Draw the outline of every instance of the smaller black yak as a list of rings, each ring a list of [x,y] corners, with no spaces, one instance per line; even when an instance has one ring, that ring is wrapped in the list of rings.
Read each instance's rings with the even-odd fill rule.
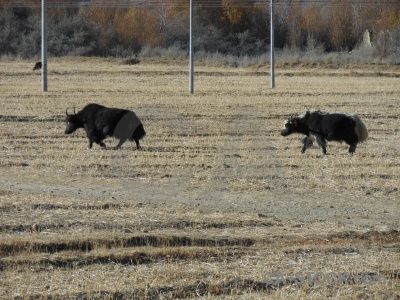
[[[141,122],[134,112],[129,110],[113,108],[109,108],[96,104],[89,104],[76,114],[69,114],[67,108],[66,113],[66,127],[65,134],[70,134],[80,128],[84,128],[89,140],[89,148],[92,148],[93,142],[103,147],[107,146],[102,141],[108,136],[112,136],[120,140],[115,149],[117,149],[127,140],[131,141],[135,140],[137,149],[140,148],[139,140],[145,136],[144,128]]]
[[[33,68],[33,71],[37,70],[42,69],[42,62],[38,61],[40,62],[36,62]]]
[[[306,136],[302,139],[303,147],[301,151],[303,153],[312,145],[315,138],[318,144],[322,149],[324,154],[326,154],[326,141],[334,141],[345,142],[350,146],[349,151],[350,153],[354,153],[359,142],[364,142],[368,137],[368,131],[365,125],[356,114],[340,113],[329,113],[321,111],[308,111],[302,114],[290,116],[285,123],[284,128],[281,132],[282,137],[295,133],[303,134]]]

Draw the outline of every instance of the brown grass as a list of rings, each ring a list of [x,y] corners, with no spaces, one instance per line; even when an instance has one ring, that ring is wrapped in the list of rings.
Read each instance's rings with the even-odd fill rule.
[[[40,74],[31,71],[33,61],[0,62],[0,146],[2,150],[0,165],[0,299],[164,299],[187,298],[218,299],[396,299],[400,294],[399,271],[400,267],[399,148],[399,120],[400,70],[396,67],[383,71],[377,66],[332,69],[296,67],[277,68],[277,87],[270,90],[266,67],[240,69],[206,65],[196,66],[195,95],[188,94],[187,66],[186,62],[143,60],[134,66],[115,59],[60,58],[49,61],[49,92],[41,93]],[[133,109],[143,121],[147,133],[140,151],[136,151],[134,143],[127,143],[119,150],[101,150],[97,145],[87,151],[87,140],[82,129],[71,136],[64,136],[64,113],[66,107],[80,109],[92,101],[109,106]],[[328,156],[323,156],[321,149],[314,147],[301,154],[300,136],[282,138],[279,133],[285,119],[290,114],[304,111],[309,108],[318,108],[330,111],[356,112],[368,126],[370,138],[358,147],[355,155],[350,156],[346,144],[328,143]],[[294,273],[307,271],[329,273],[384,274],[386,283],[334,285],[295,285]],[[263,283],[265,272],[283,273],[286,281],[281,286]],[[109,148],[118,143],[110,138],[105,141]]]

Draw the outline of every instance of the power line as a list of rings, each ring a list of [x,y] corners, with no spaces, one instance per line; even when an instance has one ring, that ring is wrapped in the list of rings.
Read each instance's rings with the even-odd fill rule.
[[[189,8],[189,1],[185,0],[172,0],[168,1],[152,0],[130,0],[120,1],[116,0],[110,1],[84,1],[70,1],[66,2],[58,1],[48,1],[47,6],[53,8],[68,8],[89,7],[112,8],[129,8],[134,7],[155,8],[166,7]],[[323,0],[305,0],[296,2],[303,7],[311,5],[317,5],[330,8],[359,7],[369,7],[374,6],[400,8],[400,0],[394,0],[379,1],[369,0],[358,0],[342,2],[335,2]],[[204,0],[202,1],[196,1],[193,3],[194,7],[203,8],[251,8],[268,6],[271,0],[233,0],[224,3],[220,0]],[[20,7],[33,8],[40,7],[41,5],[40,1],[35,2],[17,1],[1,1],[0,6],[13,7]],[[277,0],[273,5],[282,6],[293,5],[293,2]]]

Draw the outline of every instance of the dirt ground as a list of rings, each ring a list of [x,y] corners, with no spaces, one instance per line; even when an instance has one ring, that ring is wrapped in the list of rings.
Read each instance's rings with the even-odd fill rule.
[[[40,73],[32,73],[32,61],[0,61],[0,145],[2,149],[0,180],[0,297],[6,299],[158,299],[192,298],[213,299],[398,299],[400,295],[400,196],[399,129],[400,71],[397,67],[367,66],[350,66],[337,69],[278,67],[276,90],[269,89],[266,68],[261,66],[242,69],[202,64],[196,68],[195,95],[188,94],[186,64],[181,61],[144,60],[134,67],[116,59],[62,58],[51,60],[49,67],[49,93],[40,92]],[[367,125],[370,139],[358,146],[355,155],[349,155],[347,144],[328,143],[328,155],[323,155],[316,145],[301,155],[300,136],[280,137],[280,131],[285,120],[291,113],[300,113],[310,108],[357,113]],[[80,109],[92,101],[108,106],[132,109],[142,120],[147,133],[138,151],[129,141],[119,150],[111,150],[118,142],[111,138],[106,139],[107,150],[94,145],[90,151],[83,129],[70,136],[65,136],[65,109]],[[385,283],[317,283],[294,284],[295,273],[309,271],[325,274],[342,272],[385,277]],[[280,284],[266,282],[265,274],[281,274],[285,277]]]
[[[156,209],[168,207],[173,210],[189,210],[194,208],[205,213],[220,212],[255,213],[279,219],[283,222],[292,221],[300,223],[306,223],[318,221],[367,230],[387,231],[392,230],[400,230],[400,207],[398,198],[366,196],[362,197],[351,195],[331,193],[304,194],[286,193],[267,193],[257,191],[231,192],[211,185],[198,188],[191,188],[183,177],[178,180],[168,179],[156,183],[144,182],[133,186],[130,180],[121,179],[104,183],[104,179],[93,182],[82,182],[73,178],[34,178],[18,174],[14,177],[11,171],[0,178],[0,186],[2,190],[16,191],[22,194],[59,195],[70,195],[74,197],[80,197],[89,201],[93,199],[101,199],[105,201],[117,201],[139,203]]]

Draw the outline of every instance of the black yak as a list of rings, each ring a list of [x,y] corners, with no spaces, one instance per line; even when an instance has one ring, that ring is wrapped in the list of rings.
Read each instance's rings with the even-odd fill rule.
[[[326,141],[344,141],[350,146],[349,151],[350,153],[354,153],[359,142],[364,142],[368,136],[368,131],[365,125],[356,114],[342,113],[331,113],[320,111],[308,111],[302,114],[290,116],[285,123],[284,128],[281,132],[282,137],[295,133],[303,134],[306,136],[302,139],[303,145],[301,152],[304,153],[313,143],[314,137],[317,141],[318,145],[322,148],[323,154],[326,154]]]
[[[69,114],[66,108],[66,127],[65,134],[70,134],[80,128],[84,128],[89,140],[89,148],[92,148],[93,142],[94,142],[103,147],[107,146],[102,141],[108,136],[112,136],[120,140],[115,149],[117,149],[127,140],[135,140],[137,149],[140,148],[139,140],[145,136],[145,132],[141,122],[134,112],[129,110],[113,108],[109,108],[96,104],[87,104],[82,110],[75,114]]]
[[[36,62],[33,68],[33,71],[38,70],[42,68],[42,64],[39,60],[39,62]]]

